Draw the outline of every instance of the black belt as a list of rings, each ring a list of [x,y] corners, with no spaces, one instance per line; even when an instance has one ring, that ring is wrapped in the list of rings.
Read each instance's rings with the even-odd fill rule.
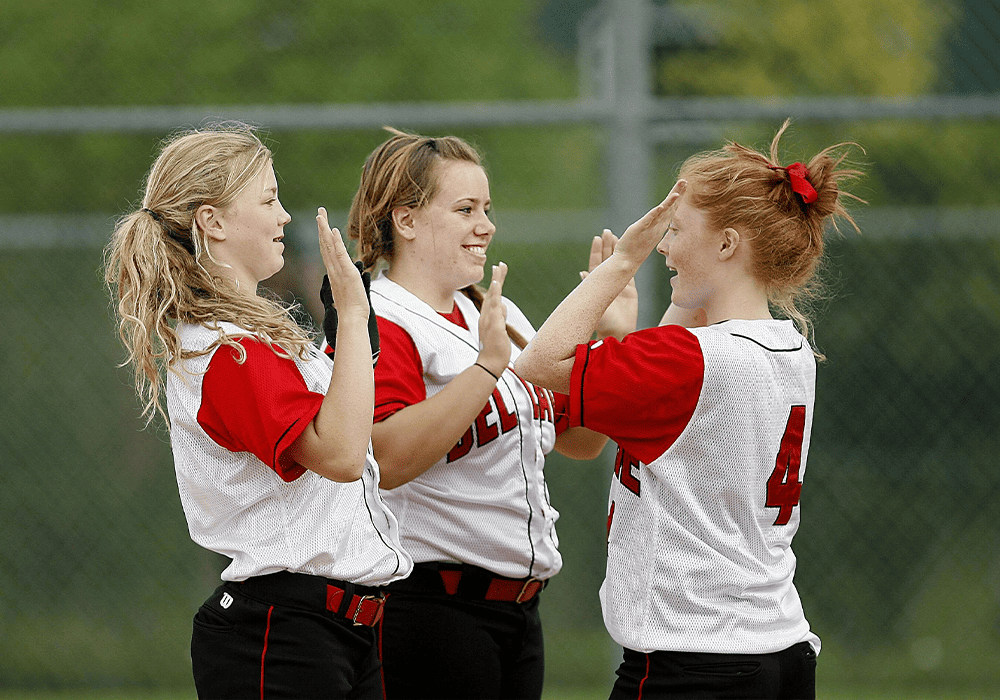
[[[241,592],[251,597],[267,602],[307,609],[327,610],[355,625],[373,627],[381,619],[386,595],[381,589],[300,573],[283,571],[277,573],[253,577],[241,582],[234,582]]]
[[[471,565],[439,562],[425,562],[415,564],[413,571],[407,578],[388,585],[387,590],[391,592],[424,593],[434,593],[450,595],[468,599],[525,603],[535,597],[547,584],[547,580],[541,580],[533,577],[521,578],[510,578],[499,576],[485,569]]]

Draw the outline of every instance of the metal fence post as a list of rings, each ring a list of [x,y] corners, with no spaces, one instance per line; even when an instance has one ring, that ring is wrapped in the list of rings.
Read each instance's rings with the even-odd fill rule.
[[[650,63],[651,53],[649,27],[650,8],[646,0],[609,0],[607,19],[613,24],[610,79],[611,116],[608,121],[607,184],[609,196],[610,227],[618,236],[649,206],[651,156],[649,152],[648,121],[652,95]],[[636,277],[640,302],[638,324],[640,328],[654,325],[657,321],[654,301],[656,290],[655,277],[649,265],[643,265]],[[611,639],[609,653],[612,669],[620,663],[622,648]]]
[[[621,235],[626,227],[649,208],[651,168],[650,142],[648,136],[650,107],[652,100],[650,30],[650,8],[647,0],[610,0],[608,18],[614,24],[611,79],[612,110],[608,125],[607,160],[610,224],[617,235]],[[658,320],[655,304],[656,278],[649,265],[644,265],[636,278],[640,296],[639,327],[654,325]]]

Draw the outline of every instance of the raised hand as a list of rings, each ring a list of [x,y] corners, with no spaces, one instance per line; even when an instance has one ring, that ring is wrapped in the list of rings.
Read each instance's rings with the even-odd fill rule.
[[[664,200],[627,228],[615,247],[616,254],[620,255],[632,265],[638,267],[653,250],[663,237],[668,226],[673,207],[686,191],[687,184],[686,180],[678,180]]]
[[[493,266],[491,281],[483,302],[478,326],[481,348],[477,361],[497,377],[508,367],[511,353],[511,342],[506,330],[506,322],[507,310],[501,299],[503,285],[508,269],[506,264],[502,262]]]
[[[596,334],[601,338],[612,336],[620,339],[636,329],[638,314],[638,294],[634,278],[632,278],[621,292],[611,303],[598,323]],[[580,271],[581,279],[585,279],[589,273],[604,261],[611,257],[619,240],[610,230],[605,229],[601,236],[595,236],[591,246],[588,271]]]
[[[339,230],[330,228],[326,210],[322,207],[318,209],[317,221],[320,251],[329,281],[332,300],[341,318],[348,314],[360,314],[367,319],[369,312],[369,301],[360,275],[345,246]]]

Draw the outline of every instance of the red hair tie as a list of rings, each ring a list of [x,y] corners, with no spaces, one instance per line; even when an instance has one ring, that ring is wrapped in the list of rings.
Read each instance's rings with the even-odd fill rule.
[[[768,165],[769,169],[779,170],[783,170],[787,172],[793,191],[801,196],[804,203],[809,204],[818,199],[818,193],[808,180],[808,171],[806,166],[800,162],[796,162],[789,166],[785,167]]]

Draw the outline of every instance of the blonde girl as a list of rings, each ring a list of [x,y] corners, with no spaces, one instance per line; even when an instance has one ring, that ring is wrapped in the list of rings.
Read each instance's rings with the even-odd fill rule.
[[[218,588],[195,615],[191,651],[198,697],[227,698],[268,697],[382,697],[374,627],[382,612],[382,586],[408,574],[413,563],[399,544],[397,523],[378,495],[379,472],[370,450],[373,380],[367,325],[369,305],[361,278],[322,208],[317,217],[320,250],[340,313],[336,362],[332,365],[284,307],[258,292],[258,284],[282,268],[284,227],[291,219],[280,203],[271,152],[246,124],[222,124],[176,134],[166,141],[147,177],[141,207],[121,218],[106,252],[106,278],[117,304],[120,330],[149,422],[158,412],[167,418],[181,500],[193,541],[230,559]]]

